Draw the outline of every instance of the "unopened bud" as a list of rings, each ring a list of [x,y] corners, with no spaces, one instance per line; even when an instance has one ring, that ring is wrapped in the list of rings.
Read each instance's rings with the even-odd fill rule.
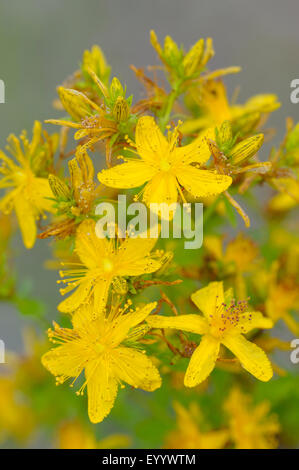
[[[170,36],[166,36],[165,38],[164,45],[164,49],[163,54],[166,61],[170,66],[174,66],[178,65],[182,58],[182,51],[179,49],[177,45]]]
[[[217,139],[220,146],[221,146],[230,142],[232,142],[233,135],[232,134],[232,127],[230,121],[224,121],[221,125],[219,131],[218,129]]]
[[[237,164],[245,160],[250,158],[255,155],[262,145],[263,144],[264,136],[263,134],[259,134],[248,138],[240,142],[234,146],[229,155],[231,160],[233,164]]]
[[[71,195],[70,190],[66,183],[63,181],[58,177],[56,175],[50,174],[48,177],[49,184],[53,193],[55,197],[60,198],[68,199]]]
[[[119,96],[118,96],[113,107],[112,114],[116,122],[120,122],[125,121],[128,119],[129,115],[129,106],[127,102],[123,97]]]
[[[204,50],[204,40],[200,39],[197,43],[192,46],[192,47],[186,55],[183,61],[184,70],[186,77],[191,76],[196,72],[198,67],[200,64],[201,60]]]
[[[124,90],[122,85],[116,76],[112,80],[110,87],[110,96],[113,101],[117,99],[119,96],[124,97]]]
[[[74,120],[78,121],[82,119],[91,114],[91,110],[90,103],[87,97],[82,93],[76,90],[71,89],[67,89],[61,86],[57,89],[59,97],[64,108],[68,113]]]

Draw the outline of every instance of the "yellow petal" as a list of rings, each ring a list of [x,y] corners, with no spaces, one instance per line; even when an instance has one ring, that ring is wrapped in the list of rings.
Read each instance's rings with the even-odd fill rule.
[[[132,276],[153,272],[159,269],[161,265],[161,261],[155,260],[150,256],[150,252],[157,242],[157,238],[138,238],[128,237],[121,245],[117,254],[117,275],[121,276],[130,275],[134,275]]]
[[[193,162],[200,163],[205,163],[209,159],[211,154],[207,141],[207,139],[215,140],[215,132],[214,128],[210,128],[200,133],[198,137],[191,143],[187,145],[180,147],[176,147],[173,153],[173,161],[179,163],[188,164]]]
[[[83,304],[76,310],[72,316],[72,319],[71,319],[73,326],[74,329],[77,330],[90,328],[91,323],[93,320],[93,313],[94,309],[92,303],[88,302],[90,303]]]
[[[199,308],[208,320],[210,317],[210,315],[215,315],[216,311],[220,309],[221,304],[224,303],[224,299],[223,282],[210,282],[209,285],[195,292],[191,295],[191,299],[195,305]]]
[[[118,250],[118,262],[120,263],[124,262],[128,262],[140,259],[150,254],[151,250],[153,249],[157,242],[157,238],[150,238],[150,233],[146,233],[148,237],[144,238],[139,237],[133,238],[135,237],[130,237],[126,238],[120,246]]]
[[[52,212],[54,211],[53,206],[53,201],[47,198],[53,198],[53,195],[48,179],[42,178],[34,178],[32,182],[32,187],[28,189],[30,189],[30,194],[35,207],[39,213],[43,213],[45,211]]]
[[[101,315],[102,312],[106,305],[108,297],[109,291],[110,286],[112,281],[112,278],[107,277],[107,279],[103,278],[97,281],[93,289],[94,301],[94,306],[93,317],[94,319]]]
[[[141,308],[138,308],[133,312],[122,317],[120,323],[122,330],[128,329],[132,328],[145,320],[149,315],[156,307],[157,306],[157,302],[151,302]]]
[[[148,205],[154,203],[160,204],[161,203],[171,204],[177,202],[178,197],[177,186],[176,178],[172,174],[165,172],[159,172],[148,182],[144,189],[143,194],[143,201]]]
[[[147,391],[153,391],[161,386],[161,378],[157,369],[146,355],[138,351],[131,348],[119,347],[113,351],[113,357],[111,358],[113,371],[118,379],[136,388],[140,388]]]
[[[9,214],[12,210],[14,205],[14,201],[18,195],[21,189],[17,188],[7,192],[6,193],[0,200],[0,211],[4,213],[5,214]],[[0,187],[1,189],[5,186],[1,186],[1,180],[0,182]]]
[[[107,364],[107,360],[104,356],[100,363],[96,367],[95,361],[93,361],[85,367],[85,374],[87,383],[88,403],[88,410],[89,418],[92,423],[97,423],[102,421],[110,412],[114,404],[117,395],[118,385],[116,378],[112,374],[110,369]]]
[[[145,320],[156,306],[157,304],[155,301],[146,305],[142,308],[138,308],[134,311],[133,311],[121,316],[115,321],[113,331],[111,335],[111,341],[115,344],[119,344],[127,337],[130,330]]]
[[[22,147],[20,139],[15,136],[14,134],[10,134],[7,139],[8,144],[6,148],[16,159],[20,164],[21,166],[25,167],[28,163],[27,157],[25,156],[24,151]]]
[[[83,281],[82,281],[76,289],[76,291],[58,305],[58,311],[65,313],[71,313],[75,311],[79,306],[87,300],[91,292],[91,289],[93,285],[93,279],[88,279]]]
[[[46,123],[48,123],[56,125],[64,126],[73,128],[78,129],[79,129],[83,126],[82,125],[81,123],[75,123],[70,121],[64,120],[50,119],[43,121]]]
[[[36,227],[35,216],[31,205],[23,193],[22,191],[14,200],[14,206],[22,234],[24,244],[27,249],[31,249],[35,243],[36,237],[36,231],[37,233]]]
[[[213,195],[219,194],[224,191],[230,186],[232,182],[232,178],[230,176],[219,174],[213,171],[209,170],[202,170],[192,166],[188,165],[181,165],[177,170],[177,178],[180,184],[191,194],[195,197],[205,197]]]
[[[77,231],[76,242],[75,250],[83,264],[90,269],[98,267],[99,263],[99,254],[104,257],[109,251],[110,244],[106,238],[99,238],[96,234],[95,228],[96,224],[92,219],[83,221]]]
[[[1,149],[0,152],[0,160],[2,160],[5,164],[11,171],[12,172],[17,171],[19,170],[19,166],[16,165],[13,160],[6,155]]]
[[[241,333],[246,333],[252,330],[253,329],[259,328],[264,329],[268,329],[273,327],[273,322],[271,319],[264,316],[259,312],[248,312],[241,315],[240,314],[239,320],[237,326],[237,330]]]
[[[191,358],[185,375],[184,381],[185,387],[193,387],[201,383],[207,378],[214,368],[219,352],[220,345],[219,341],[212,337],[213,336],[204,335],[199,346],[195,350]]]
[[[118,275],[123,276],[127,275],[128,276],[138,276],[143,274],[150,273],[157,271],[161,266],[161,262],[153,259],[148,256],[143,259],[136,260],[133,262],[129,264],[124,264],[118,268],[117,273]]]
[[[262,349],[255,344],[249,341],[241,335],[231,336],[233,335],[228,335],[222,342],[240,361],[243,368],[260,380],[265,382],[270,380],[273,376],[273,372],[271,364],[268,358]]]
[[[183,123],[180,127],[180,132],[184,135],[189,135],[197,132],[201,129],[206,128],[210,126],[211,122],[208,116],[204,116],[196,119],[190,119],[188,120],[183,122]]]
[[[219,449],[223,448],[228,441],[230,436],[230,434],[228,430],[223,429],[223,430],[210,431],[202,434],[201,435],[200,440],[201,438],[201,448],[204,449]]]
[[[114,166],[113,168],[105,169],[98,173],[98,178],[101,183],[109,187],[126,189],[138,187],[142,185],[151,179],[155,175],[156,171],[154,168],[148,165],[141,160],[140,161],[128,162]]]
[[[139,119],[136,128],[136,132],[135,136],[137,152],[143,159],[149,163],[156,163],[160,157],[166,156],[169,150],[169,145],[167,140],[162,133],[160,129],[156,123],[153,117],[148,116],[144,116]]]
[[[224,293],[224,298],[225,304],[229,305],[233,300],[234,298],[234,293],[233,288],[231,288],[227,289]]]
[[[199,315],[193,314],[188,315],[170,316],[163,316],[157,315],[149,317],[146,321],[150,327],[157,328],[170,328],[177,329],[194,333],[199,334],[203,334],[207,331],[208,325],[207,320]]]
[[[34,123],[33,130],[32,140],[30,144],[30,157],[32,157],[36,151],[38,147],[38,146],[41,142],[42,136],[42,123],[36,120]]]
[[[223,121],[227,120],[231,120],[231,111],[228,100],[226,88],[222,80],[213,80],[213,79],[205,82],[202,92],[202,105],[205,109],[205,110],[209,115],[210,121],[217,125],[221,125]]]
[[[41,360],[44,367],[55,376],[59,377],[60,376],[67,378],[70,377],[75,377],[79,376],[83,369],[82,361],[77,359],[82,357],[83,349],[78,342],[72,341],[52,349],[43,355]]]
[[[218,69],[211,72],[206,73],[204,77],[205,79],[206,80],[213,80],[226,75],[231,74],[239,73],[242,70],[241,67],[237,66],[232,66],[221,69]]]
[[[245,103],[244,107],[246,111],[255,112],[253,111],[258,111],[266,113],[272,112],[280,107],[280,104],[281,103],[277,102],[278,97],[274,94],[260,94],[252,97]]]

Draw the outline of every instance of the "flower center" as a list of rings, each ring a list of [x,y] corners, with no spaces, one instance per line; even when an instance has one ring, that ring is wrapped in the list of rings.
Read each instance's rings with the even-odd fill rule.
[[[18,171],[13,174],[13,178],[17,186],[21,186],[23,184],[29,183],[30,179],[30,173],[25,171]]]
[[[102,261],[102,265],[104,272],[108,272],[106,273],[113,271],[114,266],[112,262],[109,258],[104,258]]]
[[[166,172],[170,170],[171,166],[169,162],[165,159],[161,159],[160,164],[160,170]]]
[[[97,354],[102,354],[104,352],[105,348],[106,347],[102,344],[98,342],[99,343],[95,343],[93,347],[93,348]]]
[[[214,314],[210,316],[209,325],[210,323],[210,332],[214,337],[218,338],[223,336],[227,330],[237,327],[240,320],[240,315],[247,311],[248,305],[246,300],[237,302],[234,300],[232,300],[229,305],[224,303],[220,305]]]

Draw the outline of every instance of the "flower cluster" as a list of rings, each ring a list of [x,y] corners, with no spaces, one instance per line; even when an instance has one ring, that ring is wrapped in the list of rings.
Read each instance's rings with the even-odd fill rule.
[[[42,355],[42,364],[61,384],[70,379],[80,396],[87,388],[89,420],[96,424],[108,416],[125,384],[149,392],[165,387],[190,393],[205,393],[210,381],[222,371],[241,383],[269,382],[273,375],[283,376],[287,372],[267,357],[276,349],[286,350],[284,342],[272,335],[273,326],[282,319],[292,332],[298,334],[299,324],[293,314],[299,304],[298,240],[286,223],[285,228],[276,222],[286,220],[299,201],[299,127],[288,118],[286,135],[280,147],[259,159],[264,140],[271,135],[266,127],[267,119],[280,106],[275,94],[256,95],[241,105],[229,99],[224,82],[225,75],[240,72],[239,66],[211,71],[209,64],[214,54],[212,38],[201,39],[187,52],[167,36],[162,46],[152,30],[150,41],[160,60],[164,79],[155,72],[153,77],[132,66],[137,78],[144,86],[144,96],[137,102],[116,76],[111,79],[111,69],[98,45],[84,52],[80,69],[57,88],[58,98],[54,103],[55,110],[64,114],[63,118],[47,119],[47,132],[36,120],[31,142],[24,131],[19,137],[8,136],[7,153],[0,151],[0,189],[4,191],[0,203],[0,226],[1,268],[1,299],[10,300],[16,295],[14,280],[2,282],[8,267],[9,241],[15,219],[9,214],[15,213],[25,247],[31,250],[37,239],[51,239],[55,261],[47,264],[59,269],[60,295],[65,296],[58,306],[61,318],[47,334],[54,347]],[[267,417],[268,407],[259,403],[252,413],[241,389],[235,386],[221,409],[228,416],[225,425],[201,430],[198,403],[185,406],[174,400],[179,427],[169,432],[164,441],[166,447],[219,448],[231,445],[249,448],[275,447],[280,429],[276,417]],[[204,246],[190,256],[177,238],[150,238],[149,234],[133,237],[115,228],[116,237],[98,236],[96,206],[105,200],[115,204],[119,194],[125,194],[130,202],[143,202],[149,215],[151,204],[203,202]],[[61,447],[70,447],[72,439],[84,447],[100,447],[101,443],[77,419],[60,425]],[[246,230],[264,216],[263,236],[239,232],[229,239],[227,225],[243,224]],[[14,432],[17,415],[26,416],[27,408],[13,403],[8,429]],[[269,197],[263,205],[255,190],[256,185],[265,187]],[[5,379],[5,391],[12,401],[12,381]],[[51,134],[52,125],[60,126],[60,132]],[[243,422],[251,422],[252,428],[244,430]],[[5,411],[0,408],[0,422]],[[116,444],[125,440],[119,435]],[[42,222],[48,216],[48,225]]]

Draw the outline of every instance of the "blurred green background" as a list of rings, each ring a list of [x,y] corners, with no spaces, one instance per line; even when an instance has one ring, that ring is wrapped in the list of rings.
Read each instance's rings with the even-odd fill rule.
[[[18,134],[23,128],[31,132],[33,120],[55,117],[59,114],[52,107],[52,101],[56,96],[55,87],[77,68],[84,50],[95,44],[101,45],[114,74],[127,84],[129,94],[141,89],[129,67],[130,63],[140,67],[157,63],[156,56],[149,43],[149,30],[154,28],[161,40],[168,33],[179,43],[183,43],[187,48],[200,37],[213,37],[216,54],[211,63],[212,69],[235,65],[242,66],[242,73],[227,78],[230,93],[241,83],[239,98],[242,102],[255,93],[276,93],[283,106],[271,116],[270,125],[278,129],[274,142],[278,142],[283,136],[286,115],[299,120],[299,106],[290,102],[290,81],[299,76],[299,59],[298,54],[299,32],[298,24],[299,10],[298,0],[191,0],[87,0],[2,0],[0,6],[0,77],[6,84],[6,103],[0,105],[0,144],[3,149],[7,135],[11,132]],[[41,270],[41,265],[51,256],[46,243],[39,240],[32,251],[25,251],[17,238],[15,245],[17,252],[16,267],[20,278],[26,276],[32,284],[32,292],[48,305],[48,317],[52,317],[59,299],[56,271]],[[7,349],[22,352],[21,329],[31,320],[20,316],[11,306],[0,304],[0,337],[5,341]]]

